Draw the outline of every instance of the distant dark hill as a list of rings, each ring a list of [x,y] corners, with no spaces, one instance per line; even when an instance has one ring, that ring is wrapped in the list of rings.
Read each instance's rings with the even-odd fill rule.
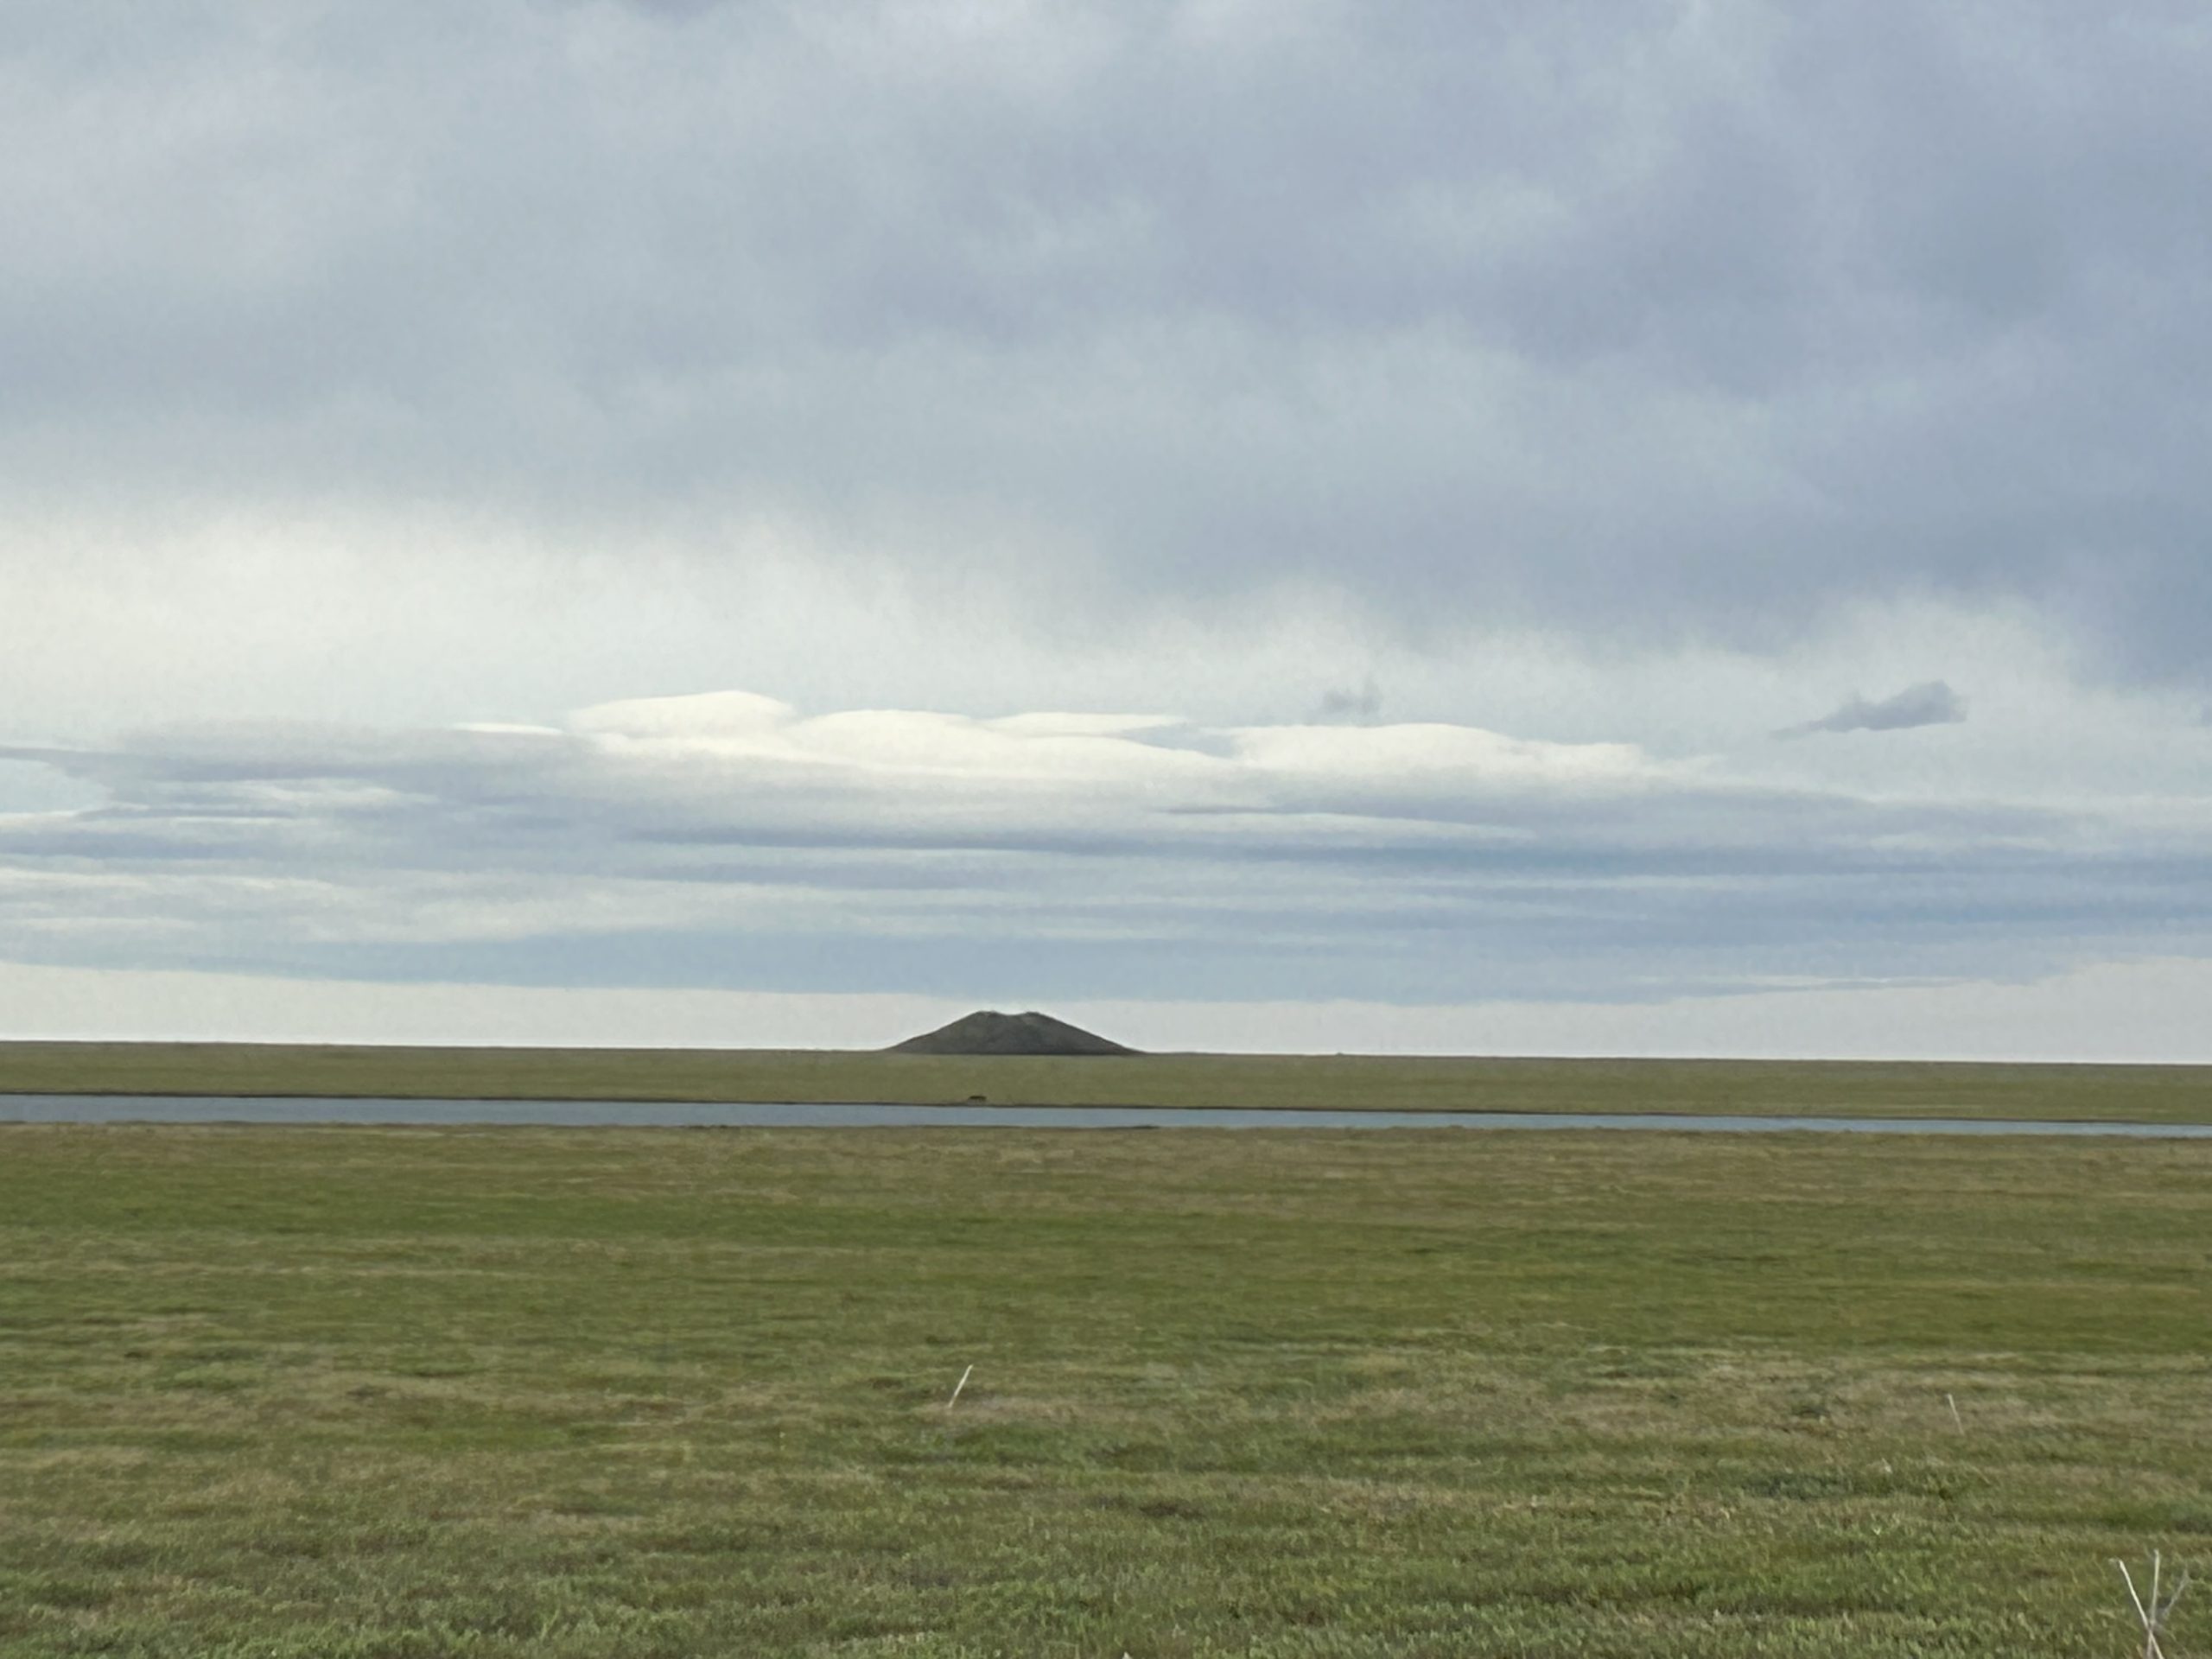
[[[1137,1052],[1040,1013],[1032,1011],[1016,1014],[980,1010],[944,1027],[893,1046],[890,1052],[946,1055],[1090,1056],[1132,1055]]]

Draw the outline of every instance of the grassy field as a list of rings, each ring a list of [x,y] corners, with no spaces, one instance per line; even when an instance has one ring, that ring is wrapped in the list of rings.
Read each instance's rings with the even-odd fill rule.
[[[2136,1651],[2112,1556],[2212,1567],[2212,1437],[2203,1433],[2212,1145],[1570,1135],[607,1131],[0,1128],[0,1654],[333,1659],[444,1656],[2122,1656]],[[2212,1606],[2183,1603],[2170,1653],[2212,1649]]]
[[[1523,1111],[1702,1112],[2212,1122],[2212,1067],[1175,1055],[1101,1059],[943,1057],[840,1052],[358,1047],[239,1045],[0,1043],[0,1091],[753,1101],[960,1102],[979,1095],[997,1104],[1104,1104]]]

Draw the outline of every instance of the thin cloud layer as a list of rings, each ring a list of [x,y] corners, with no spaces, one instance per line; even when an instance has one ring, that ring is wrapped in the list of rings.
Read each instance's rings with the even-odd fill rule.
[[[19,953],[49,963],[372,977],[958,994],[988,984],[1063,996],[1209,997],[1232,982],[1249,995],[1433,1002],[1515,995],[1611,1001],[1808,981],[1992,976],[2068,965],[2088,951],[2169,953],[2212,934],[2212,836],[2170,814],[2069,813],[1998,802],[1904,801],[1765,785],[1621,744],[1539,742],[1454,724],[1201,728],[1161,715],[1023,714],[987,720],[907,709],[804,714],[773,699],[735,692],[594,706],[557,725],[384,731],[260,724],[172,728],[101,747],[5,751],[103,791],[96,806],[0,817],[0,912]]]

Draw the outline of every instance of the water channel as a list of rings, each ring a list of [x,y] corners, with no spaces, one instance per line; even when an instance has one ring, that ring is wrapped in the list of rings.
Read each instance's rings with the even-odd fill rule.
[[[0,1122],[333,1124],[421,1126],[1058,1128],[1122,1130],[1146,1128],[1601,1130],[1747,1134],[1783,1132],[2212,1139],[2212,1124],[2020,1120],[1658,1114],[1426,1112],[1222,1108],[995,1106],[988,1104],[768,1103],[25,1094],[0,1096]]]

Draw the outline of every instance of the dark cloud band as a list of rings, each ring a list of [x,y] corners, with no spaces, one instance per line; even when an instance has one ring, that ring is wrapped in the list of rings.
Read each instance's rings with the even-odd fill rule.
[[[2171,160],[2212,147],[2212,43],[2189,8],[1716,4],[1126,6],[395,3],[278,11],[34,0],[1,25],[0,209],[17,231],[0,285],[0,480],[21,499],[255,505],[454,503],[522,536],[785,514],[915,567],[957,575],[981,545],[1013,551],[1039,594],[1073,580],[1150,605],[1234,607],[1285,581],[1324,585],[1408,633],[1477,618],[1761,644],[1853,601],[1910,593],[2028,597],[2129,675],[2198,675],[2212,599],[2204,371],[2212,346],[2196,180]]]

